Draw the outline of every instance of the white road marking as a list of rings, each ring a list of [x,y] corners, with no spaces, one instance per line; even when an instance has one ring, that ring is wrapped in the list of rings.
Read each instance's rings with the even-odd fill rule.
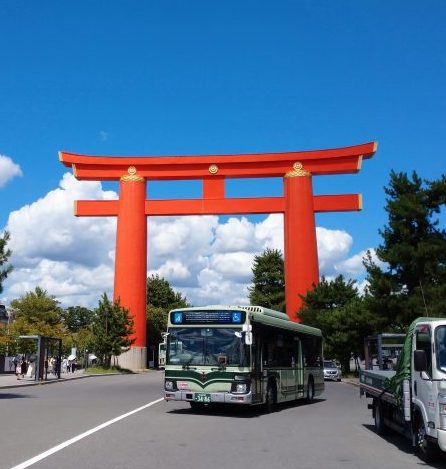
[[[23,469],[28,467],[67,447],[94,433],[107,427],[119,421],[132,415],[156,404],[164,400],[164,398],[160,398],[145,405],[131,411],[108,421],[83,433],[72,438],[40,454],[30,459],[11,468],[12,469]]]

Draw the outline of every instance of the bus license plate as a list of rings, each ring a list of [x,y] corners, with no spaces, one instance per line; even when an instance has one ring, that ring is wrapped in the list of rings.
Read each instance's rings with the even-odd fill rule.
[[[205,403],[210,403],[211,401],[211,395],[209,394],[200,393],[196,393],[194,397],[194,399],[196,402]]]

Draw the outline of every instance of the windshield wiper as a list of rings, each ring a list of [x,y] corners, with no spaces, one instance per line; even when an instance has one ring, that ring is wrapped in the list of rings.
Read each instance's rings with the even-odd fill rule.
[[[190,367],[190,363],[192,362],[193,358],[193,356],[188,362],[182,365],[182,368],[185,369],[190,370],[188,369],[192,369],[194,370],[198,368],[194,367]]]

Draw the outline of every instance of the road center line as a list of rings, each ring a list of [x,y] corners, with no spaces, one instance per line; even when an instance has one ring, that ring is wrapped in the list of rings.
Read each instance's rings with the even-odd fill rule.
[[[141,411],[158,403],[164,400],[164,398],[160,398],[147,404],[115,418],[108,421],[83,433],[72,438],[40,454],[30,459],[11,468],[12,469],[23,469],[28,467],[63,449],[98,431],[103,429],[121,420]]]

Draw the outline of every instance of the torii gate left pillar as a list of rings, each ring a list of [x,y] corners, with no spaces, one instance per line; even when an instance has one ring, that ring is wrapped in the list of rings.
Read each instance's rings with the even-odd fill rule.
[[[119,363],[125,368],[136,369],[146,367],[138,365],[147,363],[146,332],[146,287],[147,265],[147,222],[145,212],[146,188],[146,182],[144,178],[133,174],[129,174],[120,178],[119,195],[120,200],[117,219],[117,228],[114,287],[114,298],[131,311],[134,320],[135,340],[130,350],[123,357],[126,363]]]

